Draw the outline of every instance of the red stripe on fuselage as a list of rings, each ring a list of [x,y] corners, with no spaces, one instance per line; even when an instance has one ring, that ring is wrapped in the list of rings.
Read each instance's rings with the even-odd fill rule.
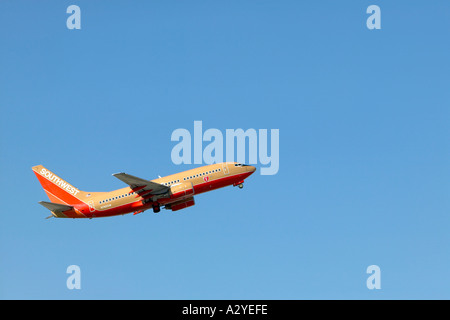
[[[221,188],[227,186],[231,185],[234,183],[245,179],[253,173],[249,172],[246,172],[238,174],[226,176],[216,179],[194,185],[194,195],[203,193]],[[146,210],[152,207],[152,202],[147,203],[143,205],[141,200],[139,200],[134,202],[113,207],[109,209],[97,210],[93,213],[86,213],[85,215],[88,217],[106,217],[125,214],[142,210]],[[165,205],[172,202],[178,201],[181,199],[173,199],[163,198],[158,200],[161,205]],[[192,194],[185,196],[188,197],[192,197]]]

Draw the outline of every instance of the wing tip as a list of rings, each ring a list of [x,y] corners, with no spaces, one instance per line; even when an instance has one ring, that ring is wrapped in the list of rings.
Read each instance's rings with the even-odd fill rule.
[[[111,175],[114,176],[125,174],[124,172],[118,172],[120,173],[115,173]]]

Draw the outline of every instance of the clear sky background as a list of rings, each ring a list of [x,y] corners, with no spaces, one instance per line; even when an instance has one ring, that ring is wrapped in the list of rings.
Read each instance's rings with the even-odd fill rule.
[[[441,1],[67,1],[0,1],[0,85],[1,131],[0,298],[49,299],[450,299],[449,109],[450,105],[450,1]],[[194,120],[203,120],[203,129],[280,129],[280,170],[275,176],[262,176],[259,171],[248,179],[243,189],[229,187],[196,197],[196,206],[177,212],[145,213],[101,219],[44,219],[50,213],[36,202],[48,199],[30,168],[40,163],[79,189],[86,191],[108,191],[126,186],[111,174],[121,171],[149,179],[186,170],[194,165],[173,165],[171,133],[179,127],[193,131]],[[66,267],[75,264],[81,267],[81,291],[66,288]],[[81,30],[66,29],[67,7],[73,3],[81,7]],[[366,28],[367,7],[373,3],[381,8],[381,31]],[[381,268],[381,290],[368,290],[366,268],[375,264]]]

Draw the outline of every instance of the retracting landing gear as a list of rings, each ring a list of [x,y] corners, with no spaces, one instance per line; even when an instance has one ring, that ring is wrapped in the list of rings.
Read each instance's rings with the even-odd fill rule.
[[[160,212],[160,207],[159,203],[155,203],[151,206],[153,207],[153,212],[156,213]]]
[[[244,180],[241,180],[241,181],[234,183],[233,186],[238,186],[241,190],[243,187]]]

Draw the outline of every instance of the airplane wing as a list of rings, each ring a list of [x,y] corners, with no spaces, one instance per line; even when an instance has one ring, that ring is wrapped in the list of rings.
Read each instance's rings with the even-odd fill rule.
[[[112,175],[129,185],[132,190],[141,196],[147,197],[152,195],[156,195],[163,194],[169,191],[170,187],[157,183],[147,180],[143,179],[124,173],[117,173]]]

